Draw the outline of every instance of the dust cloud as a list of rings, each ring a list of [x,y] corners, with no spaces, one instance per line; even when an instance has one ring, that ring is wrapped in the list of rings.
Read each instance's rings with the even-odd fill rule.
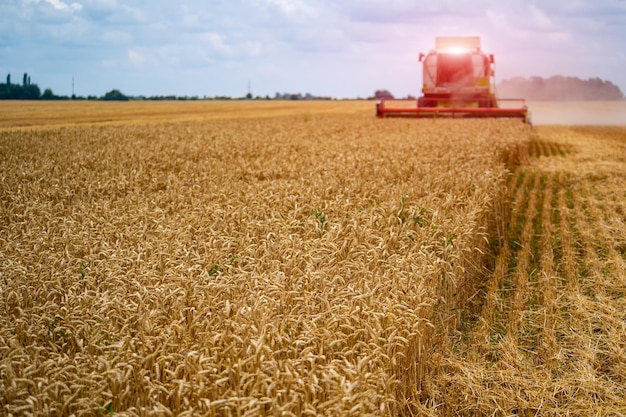
[[[610,101],[568,102],[546,102],[532,101],[527,103],[531,117],[531,120],[534,125],[599,125],[626,126],[626,101]]]

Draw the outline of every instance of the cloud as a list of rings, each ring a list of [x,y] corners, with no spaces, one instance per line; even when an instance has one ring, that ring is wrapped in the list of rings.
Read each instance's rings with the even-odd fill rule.
[[[549,17],[540,9],[534,5],[530,5],[529,8],[530,20],[535,28],[542,30],[546,30],[549,31],[554,30],[555,26]]]
[[[143,10],[137,7],[133,7],[128,5],[120,4],[115,0],[82,0],[84,14],[88,16],[89,20],[95,24],[105,24],[124,25],[142,23],[147,20],[146,15],[151,9]]]
[[[316,8],[309,6],[304,0],[265,0],[265,4],[270,8],[278,11],[288,18],[291,19],[295,19],[299,21],[317,17]]]
[[[12,1],[14,12],[9,15],[13,21],[27,24],[28,34],[29,38],[33,34],[39,34],[38,29],[41,29],[41,24],[55,25],[70,22],[80,18],[80,14],[83,8],[82,4],[75,2],[66,2],[62,0],[23,0],[18,2]]]
[[[205,41],[212,47],[212,49],[223,55],[232,55],[234,51],[231,47],[226,44],[224,36],[216,33],[207,33],[200,36],[200,40]]]
[[[514,41],[523,42],[526,46],[541,49],[547,47],[546,42],[563,44],[571,41],[570,28],[556,23],[541,9],[533,5],[528,5],[530,6],[514,11],[499,12],[492,9],[487,9],[485,13],[487,20],[493,29],[493,33],[505,40],[508,38]]]
[[[77,11],[82,9],[83,7],[82,5],[78,3],[74,3],[68,4],[60,0],[45,0],[45,2],[49,4],[53,7],[58,10],[62,10]]]
[[[260,42],[250,41],[245,41],[242,45],[242,51],[247,55],[252,57],[256,57],[260,56],[263,50],[263,46]]]
[[[101,36],[102,41],[108,44],[126,44],[132,41],[133,37],[128,31],[110,30],[106,30]]]
[[[544,9],[556,14],[563,16],[604,16],[618,14],[626,12],[626,3],[622,0],[604,0],[600,1],[586,0],[544,0],[540,3]]]
[[[145,56],[137,50],[135,49],[129,49],[127,55],[128,53],[128,60],[132,66],[138,67],[142,67],[146,62],[147,61]]]
[[[384,1],[376,0],[348,0],[340,3],[337,7],[342,16],[349,21],[379,23],[391,25],[398,24],[412,25],[416,31],[416,24],[433,23],[440,18],[453,18],[459,16],[468,19],[475,17],[482,8],[480,2],[470,7],[459,7],[459,1],[444,0],[425,2],[419,2],[411,0],[388,0]],[[433,33],[433,37],[438,36]]]
[[[61,0],[23,0],[22,5],[27,7],[32,4],[33,5],[37,5],[42,3],[50,6],[56,10],[61,11],[67,11],[72,12],[82,10],[83,6],[79,3],[73,2],[69,4]]]

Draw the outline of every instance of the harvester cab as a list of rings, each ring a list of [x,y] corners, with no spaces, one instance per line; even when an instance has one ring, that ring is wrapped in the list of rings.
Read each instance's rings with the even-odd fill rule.
[[[496,98],[494,77],[495,69],[495,60],[493,54],[485,54],[481,49],[480,37],[438,37],[436,41],[436,48],[427,54],[420,54],[419,59],[423,66],[423,95],[416,100],[408,99],[399,100],[393,99],[382,99],[377,103],[376,112],[378,117],[398,116],[403,117],[436,117],[440,116],[457,117],[495,117],[527,119],[528,112],[524,99],[500,99]]]

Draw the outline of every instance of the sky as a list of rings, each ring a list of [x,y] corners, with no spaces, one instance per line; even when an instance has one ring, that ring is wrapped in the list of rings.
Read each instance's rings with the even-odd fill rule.
[[[483,51],[496,55],[496,81],[519,76],[550,76],[558,74],[583,78],[597,77],[615,82],[626,94],[626,0],[205,0],[0,0],[0,82],[5,82],[6,74],[11,74],[12,82],[21,82],[25,71],[41,89],[50,88],[58,95],[100,96],[115,88],[128,95],[244,96],[249,90],[255,96],[273,96],[277,93],[304,93],[341,98],[368,97],[379,89],[387,89],[397,96],[420,95],[422,78],[418,55],[433,50],[436,36],[481,36]]]

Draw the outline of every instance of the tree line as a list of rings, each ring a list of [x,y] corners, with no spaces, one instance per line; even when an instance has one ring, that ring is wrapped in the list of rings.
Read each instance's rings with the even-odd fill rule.
[[[31,77],[26,73],[24,73],[23,79],[21,84],[11,82],[11,74],[8,74],[6,78],[6,83],[0,83],[0,99],[9,99],[32,100],[41,98],[41,93],[39,87],[35,84],[31,83]]]
[[[546,79],[535,76],[529,78],[517,77],[503,81],[498,84],[498,96],[503,98],[510,97],[520,97],[529,100],[549,100],[556,101],[579,100],[623,100],[624,96],[619,87],[611,82],[597,78],[585,80],[575,77],[557,75]],[[46,88],[42,93],[38,85],[31,82],[31,77],[24,72],[21,83],[14,83],[11,79],[11,74],[7,74],[5,83],[0,83],[0,100],[86,100],[125,101],[132,99],[137,100],[199,100],[199,96],[142,96],[134,97],[125,95],[117,89],[110,90],[102,96],[90,96],[84,97],[56,95],[50,88]],[[226,96],[208,97],[203,97],[204,100],[254,99],[259,100],[331,100],[331,97],[323,97],[305,94],[276,93],[274,97],[254,97],[249,92],[245,97],[235,98]],[[370,99],[394,98],[388,90],[381,89],[376,91]],[[410,94],[406,99],[415,99]]]
[[[13,83],[11,79],[11,74],[7,74],[5,83],[0,83],[0,100],[67,100],[71,99],[78,100],[108,100],[123,101],[130,99],[118,90],[115,89],[108,92],[102,97],[92,96],[84,97],[56,95],[50,88],[46,88],[42,93],[38,85],[31,82],[31,77],[25,72],[21,83]]]
[[[97,100],[112,101],[147,100],[151,101],[174,100],[182,101],[189,100],[270,100],[332,100],[332,97],[322,96],[315,96],[309,93],[304,94],[300,93],[276,93],[274,97],[268,96],[270,95],[253,97],[250,92],[244,97],[217,96],[213,97],[183,96],[169,95],[147,96],[138,96],[134,97],[123,94],[120,90],[116,89],[110,90],[101,97],[95,96],[90,96],[84,97],[73,95],[72,96],[56,95],[50,88],[46,88],[42,93],[38,85],[31,82],[30,76],[26,73],[24,73],[22,84],[11,82],[11,73],[6,76],[6,83],[0,83],[0,100]]]

